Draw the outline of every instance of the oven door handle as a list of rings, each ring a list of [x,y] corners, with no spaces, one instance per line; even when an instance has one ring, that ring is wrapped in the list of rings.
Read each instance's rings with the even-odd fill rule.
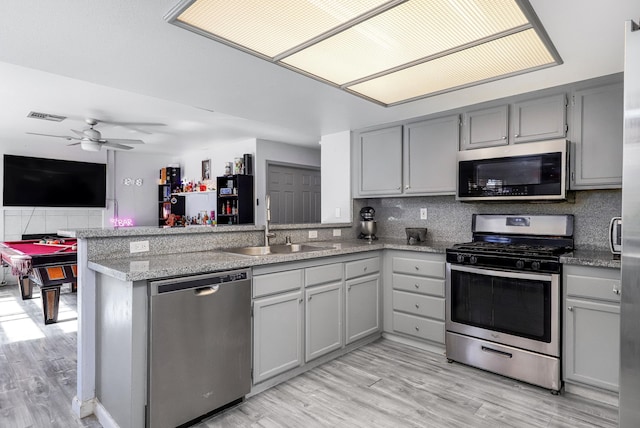
[[[448,263],[451,271],[456,271],[465,272],[482,275],[493,276],[508,278],[513,278],[535,280],[539,280],[543,279],[549,281],[555,274],[533,273],[514,271],[508,271],[496,270],[488,268],[482,268],[459,265]]]

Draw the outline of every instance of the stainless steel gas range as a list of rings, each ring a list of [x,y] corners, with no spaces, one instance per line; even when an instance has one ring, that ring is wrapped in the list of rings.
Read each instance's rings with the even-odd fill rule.
[[[561,389],[561,321],[561,272],[560,255],[573,250],[573,215],[480,215],[474,214],[472,222],[473,242],[455,245],[446,251],[446,350],[449,361],[456,361],[547,388],[556,393]]]

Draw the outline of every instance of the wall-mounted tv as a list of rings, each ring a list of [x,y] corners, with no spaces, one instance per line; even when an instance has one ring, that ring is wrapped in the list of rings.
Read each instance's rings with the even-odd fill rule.
[[[9,155],[4,154],[4,174],[3,203],[4,207],[13,206],[40,207],[81,207],[102,208],[106,207],[106,164]]]

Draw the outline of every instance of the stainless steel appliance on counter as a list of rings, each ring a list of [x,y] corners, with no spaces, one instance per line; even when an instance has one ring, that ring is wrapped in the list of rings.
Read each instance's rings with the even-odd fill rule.
[[[482,215],[474,214],[472,222],[473,240],[468,243],[458,244],[446,250],[446,355],[449,360],[460,362],[547,388],[555,392],[561,389],[561,337],[561,267],[559,256],[573,249],[573,215]]]
[[[621,335],[620,346],[619,423],[620,428],[635,428],[640,426],[640,304],[640,223],[638,215],[640,211],[640,79],[640,26],[636,23],[629,20],[626,24],[624,79],[624,126],[622,208],[622,220],[624,224],[624,235],[622,239],[621,270]]]
[[[377,232],[377,224],[374,220],[375,216],[375,209],[368,206],[364,207],[360,210],[360,215],[361,219],[360,224],[360,233],[358,237],[360,239],[377,240],[376,234]]]
[[[237,270],[150,282],[148,383],[147,428],[175,427],[199,418],[221,407],[241,400],[251,389],[251,274],[250,270]]]
[[[456,199],[461,201],[532,200],[566,200],[567,176],[567,140],[552,140],[542,142],[520,144],[460,151],[457,156],[457,186]]]

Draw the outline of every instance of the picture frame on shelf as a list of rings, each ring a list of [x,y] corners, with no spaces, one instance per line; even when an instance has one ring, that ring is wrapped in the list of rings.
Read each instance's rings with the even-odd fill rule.
[[[207,159],[202,161],[202,179],[203,181],[212,179],[211,178],[211,159]]]

